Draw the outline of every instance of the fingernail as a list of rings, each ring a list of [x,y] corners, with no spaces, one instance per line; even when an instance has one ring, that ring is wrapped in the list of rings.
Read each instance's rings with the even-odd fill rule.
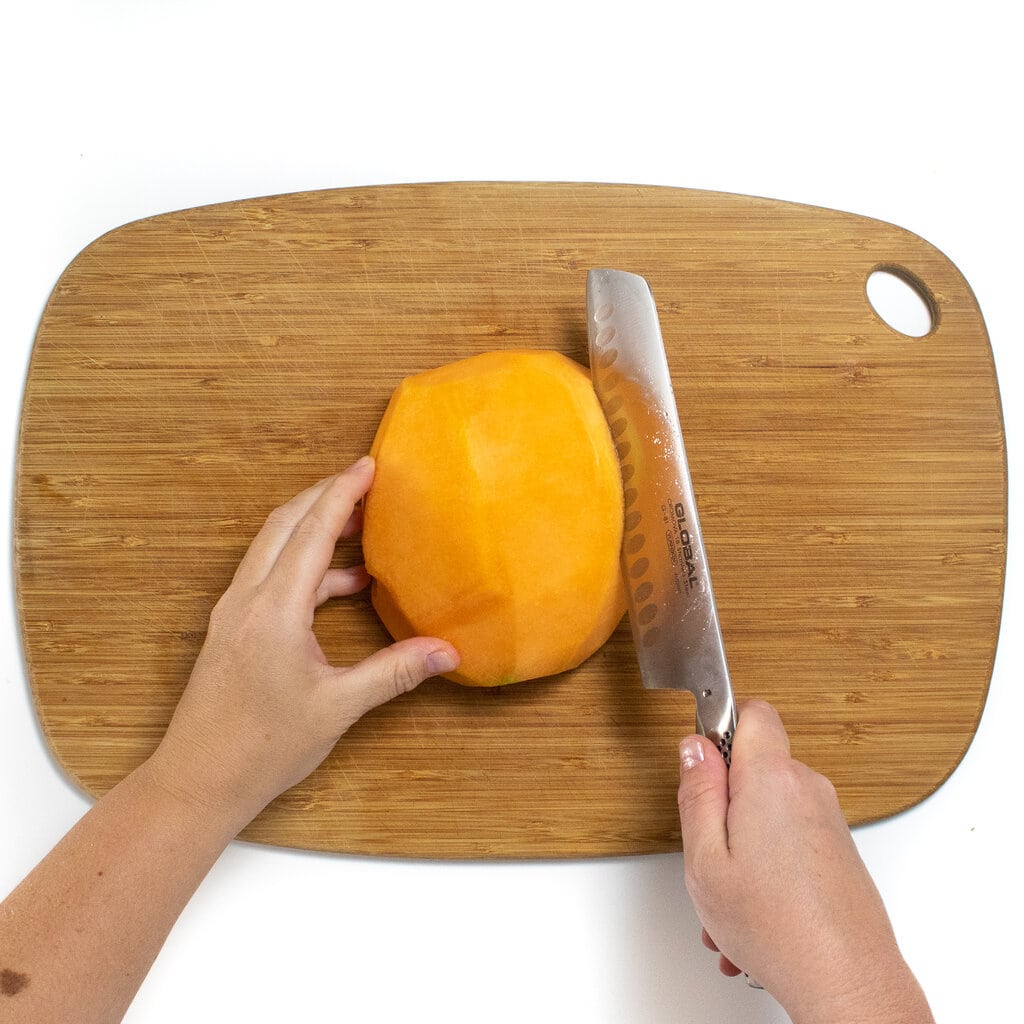
[[[360,458],[352,467],[354,471],[363,471],[369,468],[373,465],[374,461],[372,457],[367,455]]]
[[[426,666],[429,672],[434,675],[442,674],[454,670],[460,661],[448,649],[439,649],[430,653],[426,659]]]
[[[704,761],[704,752],[702,744],[698,741],[696,737],[688,737],[681,742],[679,747],[681,768],[685,771],[691,770]]]

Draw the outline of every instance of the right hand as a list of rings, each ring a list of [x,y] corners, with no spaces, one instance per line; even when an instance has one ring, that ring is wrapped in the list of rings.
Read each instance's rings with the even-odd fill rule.
[[[685,859],[686,884],[704,928],[704,945],[721,953],[720,969],[730,977],[745,971],[773,995],[795,1021],[932,1021],[924,996],[901,955],[884,904],[856,848],[833,787],[827,779],[791,757],[789,739],[777,712],[765,702],[750,702],[741,707],[729,771],[713,744],[703,737],[689,736],[680,744],[681,766],[679,804]]]

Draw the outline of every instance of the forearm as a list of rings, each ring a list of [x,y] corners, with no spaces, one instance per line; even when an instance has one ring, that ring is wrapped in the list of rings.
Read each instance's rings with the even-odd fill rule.
[[[3,1021],[41,1023],[73,1020],[80,1024],[120,1021],[180,913],[221,852],[245,823],[190,801],[164,784],[152,762],[146,762],[93,806],[81,820],[0,907],[0,968],[5,974],[0,1006]]]

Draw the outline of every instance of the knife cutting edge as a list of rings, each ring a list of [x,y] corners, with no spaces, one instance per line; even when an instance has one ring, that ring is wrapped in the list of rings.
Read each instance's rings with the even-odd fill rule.
[[[618,452],[623,480],[625,516],[621,559],[631,627],[645,688],[688,690],[695,696],[697,730],[715,743],[728,765],[738,719],[669,369],[652,291],[643,277],[616,269],[590,269],[587,280],[588,338],[592,379]]]

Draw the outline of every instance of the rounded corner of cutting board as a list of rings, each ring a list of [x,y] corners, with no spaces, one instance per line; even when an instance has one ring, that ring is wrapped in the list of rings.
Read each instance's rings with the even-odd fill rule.
[[[1005,436],[987,336],[975,298],[951,262],[919,237],[881,221],[774,200],[661,186],[468,182],[359,187],[219,203],[128,222],[94,239],[64,270],[41,318],[23,404],[16,484],[16,575],[31,685],[53,754],[66,771],[106,789],[153,745],[203,639],[207,611],[269,507],[367,446],[393,387],[403,375],[490,348],[545,345],[584,361],[583,280],[588,266],[615,265],[648,275],[655,287],[674,374],[686,383],[684,429],[737,689],[786,705],[794,738],[815,767],[836,773],[852,819],[879,820],[928,798],[964,757],[987,691],[1001,605],[1006,523]],[[693,726],[690,708],[639,688],[628,630],[620,629],[606,648],[564,683],[511,693],[466,695],[438,686],[377,712],[344,740],[335,758],[251,828],[255,841],[348,852],[463,858],[629,855],[677,848],[675,740]],[[882,261],[907,267],[937,291],[942,317],[933,336],[914,343],[895,338],[867,308],[862,281]],[[340,608],[321,617],[326,647],[338,657],[366,653],[384,638],[362,611]],[[525,803],[521,814],[492,808],[494,779]],[[906,740],[918,774],[882,762],[894,744]],[[135,594],[133,580],[155,568],[160,587]],[[967,517],[955,545],[942,529],[953,514]],[[940,632],[956,618],[962,644]],[[115,617],[138,615],[130,630]]]
[[[95,801],[111,787],[98,787],[89,784],[76,768],[73,753],[54,732],[51,726],[48,710],[33,682],[34,678],[31,667],[26,657],[26,676],[38,732],[48,758],[62,778],[86,800]]]
[[[932,777],[913,790],[893,796],[886,807],[863,814],[846,814],[849,825],[853,828],[872,825],[891,820],[912,812],[926,803],[938,794],[963,763],[976,737],[975,731],[980,723],[983,707],[974,724],[971,734],[964,743],[962,749],[950,756],[938,769]]]

